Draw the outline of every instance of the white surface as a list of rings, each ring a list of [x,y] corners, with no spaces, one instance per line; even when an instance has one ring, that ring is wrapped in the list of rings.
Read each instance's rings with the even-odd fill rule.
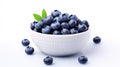
[[[1,19],[0,20],[0,67],[44,67],[48,67],[49,66],[45,65],[44,64],[42,61],[44,57],[46,57],[47,56],[43,54],[39,52],[39,51],[31,41],[31,47],[32,45],[35,49],[35,51],[34,55],[30,56],[26,55],[24,52],[25,46],[24,48],[21,44],[21,40],[25,38],[27,38],[31,40],[28,30],[29,28],[29,24],[34,20],[32,14],[33,13],[41,13],[41,11],[44,7],[50,15],[51,10],[58,9],[62,11],[62,12],[66,12],[76,14],[83,20],[83,19],[87,19],[89,22],[91,26],[92,31],[91,34],[91,39],[89,43],[90,44],[88,50],[83,53],[82,54],[88,57],[89,61],[88,60],[88,64],[84,65],[79,64],[77,60],[77,58],[79,55],[68,57],[54,57],[54,64],[50,66],[53,67],[64,67],[68,66],[73,67],[120,67],[120,29],[120,7],[119,9],[120,4],[119,0],[73,0],[69,1],[71,0],[0,0],[0,18],[3,18]],[[97,45],[93,44],[92,39],[92,38],[97,35],[99,36],[103,39],[102,40],[101,44]]]

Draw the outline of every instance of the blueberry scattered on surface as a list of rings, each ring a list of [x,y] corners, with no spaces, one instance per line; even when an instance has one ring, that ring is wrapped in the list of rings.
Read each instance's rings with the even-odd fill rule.
[[[97,36],[93,38],[93,42],[97,44],[101,42],[101,38],[98,36]]]
[[[27,46],[25,50],[25,53],[29,55],[32,55],[34,51],[34,48],[29,46]]]
[[[24,46],[28,46],[30,43],[31,42],[27,39],[23,39],[22,42],[23,47]]]
[[[43,59],[43,62],[47,65],[51,65],[53,62],[53,58],[49,56],[47,56],[47,57]]]
[[[83,56],[81,56],[78,58],[78,62],[82,64],[86,64],[88,60],[87,57]]]

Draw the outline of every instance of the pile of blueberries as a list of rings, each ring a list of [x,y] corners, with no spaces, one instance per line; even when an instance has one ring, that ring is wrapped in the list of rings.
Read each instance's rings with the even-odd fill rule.
[[[81,21],[76,15],[70,15],[67,13],[62,13],[58,10],[55,10],[51,12],[51,15],[47,16],[47,17],[42,19],[42,20],[38,22],[36,21],[32,22],[30,28],[34,31],[41,33],[48,34],[60,35],[69,34],[74,34],[84,32],[88,30],[89,28],[89,24],[87,20],[85,20]]]
[[[34,53],[34,48],[29,46],[30,42],[28,39],[23,39],[22,41],[22,45],[25,46],[27,46],[25,50],[25,52],[26,54],[31,55]],[[53,62],[53,58],[50,56],[48,56],[44,58],[43,61],[46,65],[51,65]],[[78,57],[78,62],[82,64],[86,64],[88,60],[89,59],[85,56],[82,56]],[[97,36],[93,38],[93,42],[96,44],[99,44],[101,42],[101,38],[98,36]]]

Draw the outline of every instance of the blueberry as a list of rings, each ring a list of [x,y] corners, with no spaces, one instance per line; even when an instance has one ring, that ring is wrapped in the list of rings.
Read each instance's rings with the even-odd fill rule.
[[[33,54],[34,50],[34,48],[29,46],[27,48],[26,46],[25,52],[26,54],[31,55]]]
[[[78,26],[78,30],[79,32],[83,32],[88,30],[87,26],[83,24],[81,25],[80,23]]]
[[[82,23],[86,25],[88,28],[89,26],[89,24],[87,20],[83,20]]]
[[[57,30],[53,31],[54,36],[55,35],[57,35],[61,34],[61,32]]]
[[[69,14],[65,13],[63,15],[62,13],[59,17],[59,22],[68,22],[69,20]]]
[[[46,25],[50,25],[53,21],[53,17],[52,16],[48,16],[42,20],[44,24],[45,23]]]
[[[78,19],[76,15],[70,15],[69,18],[75,20],[77,20]]]
[[[45,24],[41,21],[39,22],[35,25],[36,32],[37,31],[39,31],[39,33],[44,25]]]
[[[78,32],[78,30],[74,28],[72,28],[71,30],[70,28],[70,33],[73,34],[79,33]]]
[[[55,10],[50,14],[54,17],[56,17],[60,15],[62,13],[60,11],[56,10]]]
[[[68,29],[69,28],[69,24],[65,22],[63,22],[62,24],[61,22],[61,27],[64,28]]]
[[[97,44],[101,42],[101,38],[98,36],[97,36],[93,38],[93,42]]]
[[[36,32],[40,32],[40,30],[37,30],[35,27],[34,30]]]
[[[78,62],[82,64],[86,64],[88,60],[87,57],[83,56],[81,56],[78,58]]]
[[[59,17],[55,17],[53,20],[53,22],[59,22]]]
[[[47,57],[43,59],[43,62],[47,65],[51,65],[53,62],[53,58],[49,56],[47,56]]]
[[[53,23],[51,24],[51,28],[54,30],[56,30],[60,29],[60,23],[58,22]]]
[[[70,31],[67,29],[63,28],[61,31],[61,34],[70,34]]]
[[[35,21],[31,23],[30,27],[33,31],[34,30],[35,26],[38,22]]]
[[[71,19],[69,22],[69,26],[72,28],[76,26],[77,24],[76,20]]]
[[[23,47],[24,46],[28,46],[30,43],[31,42],[27,39],[23,39],[22,42]]]
[[[77,21],[77,24],[83,24],[81,20],[79,18]]]
[[[51,27],[49,26],[44,26],[46,27],[42,28],[41,32],[45,34],[50,34],[51,32]]]

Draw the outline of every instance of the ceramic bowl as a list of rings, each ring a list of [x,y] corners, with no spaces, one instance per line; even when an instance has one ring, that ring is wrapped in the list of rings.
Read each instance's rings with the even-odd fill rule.
[[[81,52],[82,50],[87,44],[90,37],[90,29],[87,30],[87,31],[80,33],[75,34],[61,35],[44,34],[40,33],[30,30],[32,41],[33,39],[34,44],[38,47],[40,51],[46,54],[53,56],[63,56],[75,54]]]

